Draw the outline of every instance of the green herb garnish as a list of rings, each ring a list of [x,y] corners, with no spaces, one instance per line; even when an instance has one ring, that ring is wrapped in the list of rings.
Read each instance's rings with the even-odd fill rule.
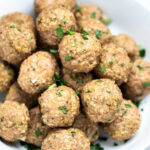
[[[144,82],[142,83],[143,87],[149,87],[150,86],[150,82]]]
[[[56,29],[57,31],[57,36],[60,38],[62,38],[63,34],[63,30],[62,27],[60,27]]]
[[[91,144],[90,149],[91,150],[103,150],[105,149],[98,144],[95,145]]]
[[[104,64],[101,69],[102,73],[103,72],[106,70],[106,66]]]
[[[111,60],[110,62],[109,62],[110,67],[111,66],[115,63]]]
[[[68,29],[66,32],[67,34],[72,35],[76,32],[73,31],[73,29]]]
[[[15,25],[11,25],[10,28],[15,28]]]
[[[64,17],[62,20],[62,21],[65,25],[66,23],[66,21]]]
[[[97,38],[100,39],[101,39],[102,35],[100,30],[96,30],[95,33]]]
[[[54,49],[50,49],[50,53],[54,54],[58,53],[58,50]]]
[[[72,59],[72,57],[70,56],[66,56],[65,59],[65,61],[71,61]]]
[[[145,70],[139,65],[137,65],[137,68],[142,71]]]
[[[131,105],[129,104],[125,104],[126,109],[127,108],[131,108]]]
[[[76,9],[79,13],[81,11],[81,7],[78,5],[76,5]]]
[[[59,107],[59,111],[60,110],[65,114],[67,114],[67,111],[66,106],[62,106],[64,107]]]
[[[74,137],[76,133],[77,132],[73,131],[71,133],[73,138]]]
[[[41,133],[39,129],[38,128],[35,132],[35,134],[37,137],[41,136]]]
[[[96,12],[94,12],[91,14],[91,18],[96,18]]]

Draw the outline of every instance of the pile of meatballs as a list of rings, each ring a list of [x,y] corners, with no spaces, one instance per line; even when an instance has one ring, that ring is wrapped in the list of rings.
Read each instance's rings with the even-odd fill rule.
[[[77,5],[75,0],[35,0],[34,7],[36,18],[35,23],[32,17],[20,12],[11,13],[4,16],[0,19],[0,92],[8,92],[4,102],[0,104],[0,137],[4,140],[9,142],[22,141],[39,147],[43,150],[90,150],[90,144],[99,139],[101,129],[118,142],[132,138],[136,133],[140,126],[141,119],[139,111],[134,103],[143,99],[150,91],[150,63],[141,58],[139,54],[139,49],[136,42],[127,34],[112,35],[107,25],[108,21],[101,9],[91,5]]]

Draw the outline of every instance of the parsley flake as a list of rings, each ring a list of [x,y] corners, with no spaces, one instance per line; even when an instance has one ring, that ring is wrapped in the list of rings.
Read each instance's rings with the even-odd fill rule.
[[[60,110],[65,114],[67,114],[67,111],[66,106],[62,106],[64,107],[59,107],[59,111]]]
[[[111,66],[115,63],[111,60],[110,62],[109,62],[110,67]]]
[[[74,137],[76,133],[77,132],[73,131],[71,133],[73,138]]]
[[[131,105],[129,104],[125,104],[126,109],[127,108],[131,108]]]
[[[76,32],[73,31],[73,29],[68,29],[66,32],[67,34],[72,35]]]
[[[65,59],[65,61],[71,61],[72,59],[72,57],[70,56],[66,56]]]
[[[102,73],[103,72],[106,70],[106,66],[104,64],[101,69]]]
[[[137,65],[137,68],[142,71],[145,70],[139,65]]]
[[[38,128],[35,132],[35,134],[37,137],[41,136],[41,133],[39,129]]]
[[[100,39],[101,39],[102,35],[100,30],[96,30],[95,33],[97,38]]]
[[[54,54],[58,53],[58,50],[52,49],[50,49],[50,53]]]
[[[150,82],[144,82],[142,83],[143,87],[149,87],[150,86]]]
[[[15,28],[15,25],[11,25],[10,28]]]
[[[56,29],[57,31],[57,36],[60,38],[62,38],[63,34],[63,30],[62,27],[60,27]]]
[[[76,9],[78,13],[79,12],[81,11],[81,7],[78,5],[76,5]]]
[[[96,18],[96,12],[94,12],[91,14],[91,18]]]
[[[62,21],[65,25],[66,23],[66,21],[64,17],[62,20]]]

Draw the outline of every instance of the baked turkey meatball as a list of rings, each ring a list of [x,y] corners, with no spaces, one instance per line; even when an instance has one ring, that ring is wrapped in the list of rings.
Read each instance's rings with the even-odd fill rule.
[[[135,40],[130,37],[129,35],[125,34],[120,34],[118,35],[113,37],[112,39],[113,39],[112,41],[120,47],[123,47],[127,52],[131,60],[132,61],[133,61],[137,58],[139,57],[139,50]]]
[[[31,109],[29,113],[30,113],[30,119],[28,131],[27,136],[26,142],[37,146],[40,147],[42,144],[43,139],[47,136],[49,128],[49,127],[44,124],[41,117],[41,113],[39,107],[34,107],[36,108]]]
[[[99,21],[94,19],[85,19],[78,21],[78,22],[81,32],[86,32],[86,34],[93,35],[99,40],[101,44],[105,43],[105,42],[109,41],[112,36],[110,31],[108,27]]]
[[[54,6],[58,7],[56,6],[61,6],[65,8],[69,9],[69,10],[74,12],[75,10],[76,4],[76,0],[56,0],[58,1],[54,0],[35,0],[34,3],[34,11],[37,16],[39,13],[50,5]]]
[[[76,30],[76,21],[73,13],[66,9],[67,8],[59,7],[50,7],[52,6],[48,7],[40,13],[41,14],[37,17],[36,22],[37,29],[39,33],[41,41],[46,44],[50,46],[57,46],[60,41],[65,33],[70,30]]]
[[[72,71],[73,72],[79,73],[82,72],[87,73],[91,71],[97,65],[98,61],[98,57],[100,54],[101,50],[101,46],[98,40],[93,36],[89,36],[85,37],[88,39],[84,39],[83,35],[79,33],[74,33],[74,35],[68,35],[64,37],[59,46],[59,53],[61,60],[62,63],[64,67]]]
[[[149,92],[150,94],[150,63],[144,60],[139,58],[140,59],[138,59],[133,63],[129,77],[128,82],[122,85],[123,91],[125,97],[134,101],[139,101],[143,99]]]
[[[93,18],[91,19],[95,19],[104,23],[106,23],[106,18],[103,13],[103,11],[99,8],[93,5],[81,5],[79,10],[77,10],[76,17],[77,17],[77,21],[85,20],[88,19],[86,20]]]
[[[35,30],[35,26],[34,21],[32,17],[26,14],[19,12],[13,12],[15,13],[10,13],[8,14],[3,16],[0,21],[0,25],[3,24],[8,23],[6,22],[15,23],[21,26],[22,27],[30,29],[33,31]],[[19,30],[21,31],[20,28]]]
[[[33,95],[30,95],[22,90],[19,86],[17,82],[15,82],[10,88],[6,96],[5,101],[16,101],[20,103],[23,103],[29,108],[33,107],[36,103],[37,101],[37,96]]]
[[[89,142],[93,142],[95,141],[99,138],[100,134],[100,129],[98,124],[96,123],[91,122],[83,113],[80,113],[80,114],[76,119],[73,125],[73,128],[77,128],[83,131],[89,139],[91,141]]]
[[[0,92],[3,92],[8,90],[14,78],[14,71],[2,61],[0,59]]]
[[[131,65],[130,60],[128,56],[126,51],[122,48],[118,47],[115,45],[111,43],[109,44],[105,44],[103,47],[103,53],[101,54],[99,63],[95,69],[96,73],[97,73],[98,77],[102,77],[109,78],[116,81],[117,84],[120,85],[125,82],[127,82],[130,71]]]
[[[109,79],[96,79],[98,80],[94,80],[88,83],[84,86],[81,94],[81,98],[84,109],[90,120],[94,122],[102,122],[104,123],[111,122],[116,119],[119,108],[123,98],[122,99],[122,94],[119,88],[115,83],[115,82]]]
[[[75,91],[81,92],[82,89],[84,85],[93,79],[93,77],[92,73],[74,73],[69,70],[65,68],[63,68],[63,78],[66,82],[67,80],[68,86],[72,87]]]
[[[82,131],[78,129],[71,128],[69,129],[64,129],[56,130],[52,132],[50,132],[46,138],[44,140],[42,144],[42,150],[55,150],[53,149],[58,150],[90,150],[90,143],[88,139]]]
[[[56,88],[50,88],[44,92],[38,100],[41,108],[43,122],[50,127],[54,128],[55,127],[67,127],[72,125],[76,116],[79,114],[79,109],[80,105],[79,103],[79,99],[75,92],[70,88],[65,86],[60,86]]]
[[[109,124],[105,124],[104,126],[104,130],[108,135],[112,136],[112,138],[118,141],[121,141],[129,139],[133,137],[136,133],[140,126],[141,119],[140,116],[138,109],[130,100],[124,100],[122,103],[118,114],[118,118],[116,120]]]
[[[0,105],[0,137],[1,137],[7,141],[12,142],[19,140],[24,141],[25,141],[28,128],[29,117],[29,113],[28,110],[24,104],[19,104],[18,102],[12,101],[6,101],[6,102]]]
[[[20,71],[18,79],[19,86],[27,93],[32,94],[38,93],[45,89],[54,82],[53,79],[54,73],[55,71],[56,61],[54,57],[54,56],[47,52],[39,51],[30,56],[21,64]]]
[[[8,23],[1,25],[0,26],[0,58],[3,60],[8,62],[9,63],[16,65],[20,64],[22,60],[23,60],[33,52],[36,48],[36,41],[34,33],[32,30],[19,25],[16,23],[8,22]]]

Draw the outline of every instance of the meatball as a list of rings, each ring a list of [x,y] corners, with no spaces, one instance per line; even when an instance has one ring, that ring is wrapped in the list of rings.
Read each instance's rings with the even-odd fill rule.
[[[80,105],[79,103],[79,99],[75,92],[70,88],[65,86],[60,86],[56,88],[50,88],[44,92],[38,100],[41,108],[43,122],[50,127],[54,128],[55,127],[67,127],[72,125],[76,116],[79,114],[79,109]]]
[[[98,61],[98,57],[100,54],[101,50],[101,46],[98,40],[93,36],[87,36],[87,39],[84,39],[82,34],[78,33],[73,34],[75,35],[68,35],[64,37],[59,46],[59,53],[61,60],[62,63],[65,68],[70,70],[73,72],[78,73],[82,72],[87,73],[91,71],[97,65]]]
[[[55,58],[50,54],[51,53],[39,51],[30,56],[21,64],[20,71],[18,79],[19,86],[27,93],[32,94],[38,93],[45,89],[54,82],[53,79],[54,74],[55,70],[56,62]]]
[[[33,52],[36,48],[36,41],[34,33],[31,29],[26,28],[15,23],[10,23],[12,22],[5,24],[0,26],[0,58],[3,60],[8,62],[9,63],[16,65],[20,64],[22,60],[23,60]]]
[[[84,85],[93,79],[93,77],[92,73],[72,73],[70,70],[63,68],[63,78],[66,82],[67,80],[68,86],[72,87],[75,91],[80,92],[81,92],[82,89]]]
[[[6,22],[15,23],[21,26],[22,27],[30,29],[33,31],[35,30],[35,26],[34,21],[32,17],[26,14],[19,12],[13,12],[15,13],[11,13],[3,16],[0,21],[0,25],[3,24],[8,23]],[[19,30],[21,31],[20,28]]]
[[[130,100],[124,100],[122,103],[118,114],[118,118],[116,120],[109,124],[105,124],[104,126],[104,130],[108,135],[112,136],[112,138],[118,141],[121,141],[129,139],[133,137],[136,133],[140,126],[141,119],[140,116],[138,109]]]
[[[134,101],[139,101],[143,99],[149,92],[150,94],[150,63],[144,60],[139,58],[140,59],[138,59],[133,63],[129,77],[128,82],[122,85],[123,91],[125,97]]]
[[[76,0],[56,0],[58,1],[54,0],[35,0],[34,3],[34,11],[37,16],[39,13],[50,5],[57,6],[55,7],[60,6],[61,6],[65,8],[69,9],[69,10],[74,12],[76,7]]]
[[[15,82],[10,88],[6,96],[5,101],[16,101],[20,103],[23,103],[29,108],[33,107],[36,103],[37,99],[37,96],[30,95],[23,91],[19,86],[17,82]]]
[[[8,90],[14,78],[14,71],[8,66],[3,62],[0,60],[0,92],[4,92]]]
[[[106,18],[103,13],[103,11],[99,8],[93,5],[82,5],[78,11],[77,9],[76,17],[79,22],[82,20],[86,20],[87,18],[87,20],[93,18],[91,19],[95,19],[101,21],[101,22],[106,24]]]
[[[99,63],[95,69],[96,74],[97,72],[98,77],[102,77],[109,78],[116,81],[117,84],[120,85],[125,82],[127,82],[130,71],[131,65],[130,60],[128,56],[126,51],[122,48],[118,47],[115,45],[111,43],[109,44],[105,44],[103,47],[103,53],[101,54]]]
[[[37,16],[36,23],[37,29],[39,33],[41,41],[45,44],[49,45],[50,46],[57,46],[60,41],[65,33],[71,31],[72,33],[72,30],[76,30],[77,27],[75,18],[73,13],[66,9],[62,7],[47,7],[46,9],[42,11],[38,17]]]
[[[98,20],[90,19],[83,19],[85,20],[81,20],[78,22],[81,32],[84,33],[91,35],[93,35],[99,40],[101,44],[103,44],[108,41],[109,41],[112,36],[112,35],[108,27],[99,21]]]
[[[44,140],[42,144],[42,150],[55,150],[53,149],[58,150],[90,150],[90,143],[88,139],[82,131],[78,129],[71,128],[69,129],[64,129],[56,130],[52,132],[50,132],[46,138]]]
[[[12,101],[6,101],[6,102],[0,105],[0,137],[1,137],[7,141],[12,142],[13,142],[18,140],[25,141],[28,128],[29,117],[29,113],[28,110],[24,104],[19,104],[18,102]]]
[[[133,61],[139,57],[139,50],[135,40],[130,37],[129,35],[125,34],[119,34],[118,36],[114,36],[112,39],[112,41],[120,47],[122,47],[127,51],[129,58],[130,56],[131,61]]]
[[[41,117],[41,113],[39,107],[34,107],[36,108],[31,109],[29,113],[30,113],[30,119],[28,131],[26,142],[32,144],[36,145],[36,146],[40,147],[42,144],[43,139],[47,136],[49,129],[49,127],[44,124]]]
[[[114,81],[107,79],[96,79],[98,80],[94,80],[86,84],[83,88],[81,95],[82,103],[84,107],[84,109],[90,120],[91,120],[94,122],[102,122],[104,123],[111,122],[116,119],[119,108],[123,98],[122,99],[122,94],[119,88],[115,83]]]
[[[91,141],[89,142],[93,142],[95,141],[99,138],[100,134],[100,129],[98,124],[96,123],[91,122],[82,112],[76,119],[73,125],[73,128],[77,128],[83,131],[89,139]]]

